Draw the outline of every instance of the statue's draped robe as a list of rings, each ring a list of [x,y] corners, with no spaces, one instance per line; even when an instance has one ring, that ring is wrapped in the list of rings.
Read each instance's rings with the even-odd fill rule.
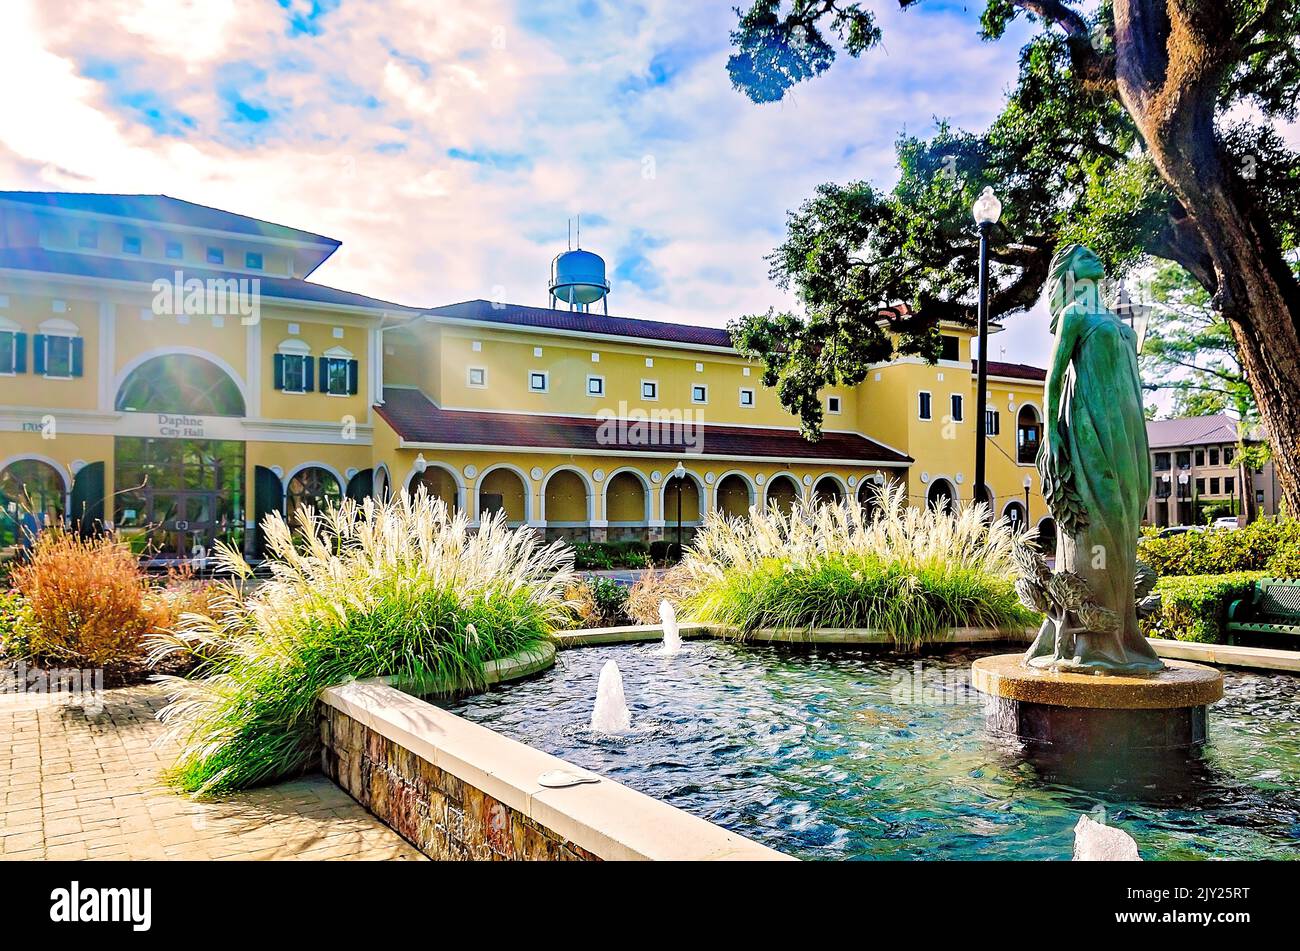
[[[1073,658],[1081,665],[1099,668],[1160,668],[1161,662],[1138,627],[1134,593],[1138,532],[1150,492],[1151,472],[1134,331],[1110,311],[1091,313],[1075,302],[1061,318],[1080,321],[1078,336],[1061,384],[1058,405],[1045,410],[1056,414],[1058,438],[1064,441],[1073,484],[1087,515],[1087,525],[1072,532],[1059,527],[1056,570],[1074,572],[1089,582],[1095,601],[1116,614],[1121,622],[1117,632],[1103,634],[1076,628]],[[1048,621],[1026,657],[1051,656],[1055,650],[1055,631]],[[1049,470],[1057,464],[1046,441],[1042,448],[1042,463]]]

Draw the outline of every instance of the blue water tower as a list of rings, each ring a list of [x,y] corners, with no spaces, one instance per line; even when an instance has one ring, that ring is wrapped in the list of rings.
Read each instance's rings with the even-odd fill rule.
[[[588,311],[592,303],[603,300],[604,312],[608,314],[607,296],[611,286],[606,277],[606,267],[603,258],[592,252],[583,250],[579,247],[559,254],[553,259],[549,287],[553,309],[557,302],[567,303],[570,310]]]

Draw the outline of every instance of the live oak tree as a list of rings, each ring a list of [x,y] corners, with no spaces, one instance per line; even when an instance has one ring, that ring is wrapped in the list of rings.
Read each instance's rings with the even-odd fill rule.
[[[1191,417],[1233,411],[1247,426],[1256,421],[1257,413],[1252,393],[1242,367],[1232,330],[1211,303],[1208,293],[1180,266],[1166,261],[1157,268],[1148,286],[1153,301],[1148,332],[1140,360],[1144,387],[1172,395],[1171,417]]]
[[[897,144],[901,180],[888,192],[863,182],[824,186],[789,218],[787,238],[770,256],[773,279],[797,293],[805,312],[748,315],[732,323],[737,347],[764,362],[764,378],[814,437],[821,425],[820,387],[863,380],[871,364],[899,353],[935,357],[937,320],[973,321],[977,242],[968,209],[984,185],[993,184],[1007,209],[993,236],[991,312],[995,318],[1030,307],[1040,295],[1050,257],[1061,241],[1085,241],[1117,275],[1154,258],[1178,264],[1196,281],[1232,333],[1244,373],[1273,446],[1283,495],[1291,512],[1300,509],[1300,285],[1289,263],[1300,221],[1300,159],[1277,130],[1296,118],[1300,81],[1300,0],[1104,0],[1098,5],[1070,0],[986,0],[980,35],[998,40],[1016,18],[1028,18],[1042,28],[1020,52],[1018,82],[991,128],[976,134],[943,126],[930,138],[902,137]],[[780,100],[796,84],[825,72],[841,51],[858,57],[882,42],[872,3],[837,0],[757,0],[739,16],[728,67],[733,84],[758,104]]]

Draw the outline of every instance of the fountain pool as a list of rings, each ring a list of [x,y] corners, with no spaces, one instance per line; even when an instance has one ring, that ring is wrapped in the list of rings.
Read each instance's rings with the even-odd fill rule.
[[[849,649],[797,649],[700,640],[678,655],[663,655],[656,643],[561,651],[556,667],[534,678],[445,704],[453,712],[780,850],[806,859],[1069,859],[1080,814],[1101,817],[1135,837],[1143,859],[1286,858],[1295,856],[1300,826],[1300,677],[1226,672],[1225,699],[1211,709],[1210,740],[1195,771],[1137,785],[1083,787],[1050,778],[984,732],[982,697],[968,686],[969,664],[986,651],[959,650],[925,658]],[[653,720],[658,727],[621,744],[601,743],[587,730],[600,672],[611,659],[618,663],[632,722]]]

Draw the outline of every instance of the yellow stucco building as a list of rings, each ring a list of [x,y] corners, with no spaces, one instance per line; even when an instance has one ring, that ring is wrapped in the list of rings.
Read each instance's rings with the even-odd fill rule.
[[[24,521],[62,519],[85,526],[106,525],[155,558],[188,557],[222,537],[257,554],[257,521],[267,511],[422,486],[477,519],[491,509],[555,535],[595,540],[668,537],[715,509],[740,516],[753,504],[789,504],[795,497],[868,498],[872,484],[903,480],[914,505],[972,498],[975,395],[968,328],[942,327],[945,354],[935,366],[904,358],[875,368],[862,385],[825,391],[825,436],[811,443],[721,330],[561,309],[477,301],[430,308],[403,306],[331,288],[307,279],[339,244],[323,236],[162,196],[0,192],[0,543],[12,542]],[[1033,464],[1039,433],[1043,371],[1018,364],[990,363],[988,485],[996,512],[1039,523],[1046,517]]]

